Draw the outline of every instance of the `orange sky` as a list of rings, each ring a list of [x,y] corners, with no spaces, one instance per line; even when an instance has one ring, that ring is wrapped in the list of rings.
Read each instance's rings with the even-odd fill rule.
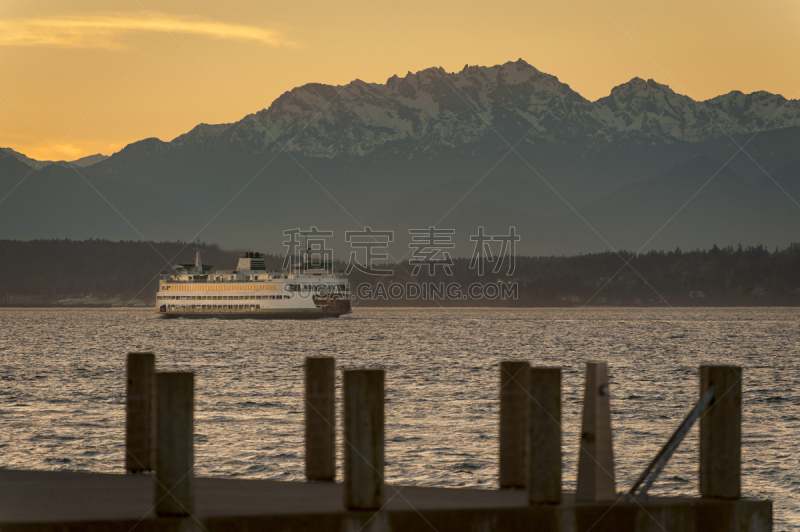
[[[612,87],[636,76],[655,79],[699,100],[736,90],[747,92],[765,90],[796,98],[800,95],[800,3],[796,0],[747,1],[737,0],[543,0],[342,0],[334,1],[288,0],[209,0],[169,1],[29,0],[25,2],[0,2],[0,144],[39,159],[72,159],[99,152],[110,155],[132,141],[152,136],[168,141],[199,123],[230,122],[268,106],[280,93],[308,82],[343,84],[355,78],[382,83],[390,76],[438,65],[455,72],[467,64],[491,65],[521,58],[566,82],[590,100],[606,95]]]

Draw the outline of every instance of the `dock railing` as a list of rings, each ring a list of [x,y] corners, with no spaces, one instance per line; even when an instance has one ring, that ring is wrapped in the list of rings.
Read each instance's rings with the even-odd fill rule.
[[[608,366],[604,361],[588,361],[586,368],[575,503],[598,504],[645,503],[648,491],[693,424],[699,420],[700,443],[699,464],[699,495],[704,499],[736,500],[741,496],[741,431],[742,371],[740,367],[703,365],[699,369],[699,400],[630,489],[620,494],[616,491]],[[158,516],[187,516],[193,511],[194,444],[193,439],[194,377],[192,373],[156,373],[153,353],[129,353],[127,360],[126,426],[126,471],[133,474],[155,472],[155,511]],[[565,503],[562,488],[562,368],[531,366],[527,361],[511,360],[499,364],[499,488],[526,490],[528,505],[557,507]],[[385,372],[381,369],[352,369],[343,371],[343,481],[344,507],[349,510],[380,510],[384,504],[384,396]],[[305,474],[308,481],[334,482],[336,475],[336,360],[329,357],[308,357],[305,361]]]

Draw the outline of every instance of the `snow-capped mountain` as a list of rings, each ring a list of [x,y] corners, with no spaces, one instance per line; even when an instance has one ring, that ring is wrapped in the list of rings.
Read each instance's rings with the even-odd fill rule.
[[[763,91],[746,94],[739,91],[732,91],[730,93],[707,100],[704,104],[709,111],[730,118],[741,128],[737,132],[751,132],[763,129],[776,129],[800,125],[800,100],[788,100],[782,96]]]
[[[633,78],[593,103],[556,78],[520,60],[490,67],[468,66],[452,74],[438,67],[389,78],[384,84],[355,81],[343,86],[308,84],[284,93],[265,109],[228,124],[202,124],[168,142],[151,137],[131,144],[107,159],[88,165],[78,173],[57,163],[43,165],[7,150],[0,150],[0,197],[12,194],[0,209],[0,238],[117,238],[192,239],[200,231],[206,240],[244,247],[259,243],[274,251],[281,249],[284,229],[314,225],[342,233],[361,226],[397,231],[398,257],[408,251],[401,237],[411,227],[450,226],[466,237],[479,225],[505,232],[512,224],[527,235],[519,253],[573,253],[604,249],[610,241],[617,248],[637,249],[657,233],[650,246],[661,249],[743,244],[781,246],[800,240],[800,212],[793,198],[800,198],[800,101],[764,92],[731,93],[700,102],[655,81]],[[461,252],[469,254],[472,244],[467,240]]]
[[[654,81],[635,78],[612,89],[610,95],[591,103],[556,77],[540,71],[522,60],[489,67],[469,66],[454,74],[437,67],[388,79],[384,85],[356,80],[344,86],[308,84],[282,94],[272,105],[233,124],[201,125],[172,141],[172,145],[202,148],[237,145],[255,151],[285,146],[288,151],[311,157],[361,156],[385,149],[406,155],[436,152],[439,148],[472,147],[483,143],[515,145],[520,139],[533,144],[539,139],[558,144],[583,144],[596,149],[613,142],[628,141],[700,142],[730,134],[753,132],[764,127],[771,129],[800,125],[800,102],[764,92],[745,95],[736,91],[701,103]]]
[[[423,152],[442,147],[468,146],[490,139],[502,142],[501,136],[510,132],[518,133],[507,140],[514,143],[529,129],[533,136],[555,138],[580,132],[598,124],[591,112],[592,104],[553,76],[541,72],[522,61],[491,67],[465,66],[460,73],[448,73],[440,68],[431,68],[402,77],[394,76],[384,84],[372,84],[357,80],[343,87],[314,84],[301,87],[284,94],[267,109],[255,114],[252,119],[265,129],[265,146],[276,140],[287,145],[287,149],[312,156],[362,155],[394,143]]]
[[[696,101],[687,96],[678,94],[667,86],[654,81],[635,78],[628,82],[613,88],[610,95],[594,102],[593,110],[605,127],[597,133],[608,138],[619,134],[630,137],[659,138],[667,141],[678,140],[697,142],[720,136],[726,131],[738,134],[738,128],[734,130],[735,121],[723,113],[710,114],[704,104]]]
[[[762,91],[747,95],[736,91],[700,103],[655,81],[635,78],[612,89],[610,95],[591,102],[550,74],[544,73],[521,59],[492,67],[466,66],[459,72],[449,73],[440,68],[430,68],[400,77],[395,75],[382,84],[356,80],[342,87],[313,83],[287,91],[266,108],[231,124],[201,124],[170,142],[148,139],[130,145],[106,163],[111,168],[173,152],[228,149],[242,150],[249,153],[284,149],[303,156],[321,158],[356,157],[383,152],[405,158],[430,157],[444,149],[461,148],[471,153],[492,146],[547,143],[594,151],[613,145],[681,141],[695,143],[729,135],[800,125],[800,102]]]

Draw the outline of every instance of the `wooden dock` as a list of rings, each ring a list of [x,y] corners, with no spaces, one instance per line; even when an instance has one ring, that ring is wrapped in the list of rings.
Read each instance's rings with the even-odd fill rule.
[[[155,515],[154,476],[136,475],[0,470],[0,532],[132,532],[239,531],[243,532],[352,531],[506,532],[511,531],[605,532],[636,531],[668,532],[771,531],[772,506],[770,501],[704,499],[700,498],[650,498],[646,503],[575,503],[573,494],[566,493],[560,505],[529,505],[525,490],[490,490],[385,486],[386,503],[380,511],[349,511],[344,507],[343,484],[327,482],[293,482],[241,479],[195,478],[195,508],[191,516],[183,518],[160,518]]]
[[[132,353],[128,359],[126,460],[124,466],[128,475],[0,470],[0,532],[328,532],[518,532],[768,532],[772,530],[772,501],[741,499],[741,368],[730,366],[700,366],[700,399],[632,488],[621,493],[615,481],[608,366],[602,361],[588,361],[576,493],[562,493],[561,368],[531,367],[527,361],[505,361],[500,366],[499,482],[503,490],[487,490],[387,485],[384,474],[384,369],[353,369],[343,371],[344,482],[334,483],[336,466],[334,359],[309,358],[306,365],[306,475],[310,482],[295,482],[194,477],[194,374],[186,372],[158,373],[153,354]],[[693,423],[700,419],[700,497],[651,497],[647,492]]]

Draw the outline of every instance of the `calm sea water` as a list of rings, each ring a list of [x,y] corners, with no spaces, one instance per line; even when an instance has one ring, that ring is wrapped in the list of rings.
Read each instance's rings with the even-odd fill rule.
[[[564,489],[574,489],[585,362],[591,358],[609,361],[618,492],[628,488],[690,409],[698,394],[698,366],[702,363],[736,364],[743,366],[743,490],[746,497],[774,499],[775,530],[800,530],[800,360],[800,312],[793,309],[526,309],[520,310],[358,309],[350,316],[313,322],[273,321],[159,320],[152,310],[0,309],[0,468],[124,472],[124,359],[128,351],[156,352],[157,370],[190,370],[196,373],[196,459],[198,475],[303,480],[303,359],[310,355],[335,356],[340,369],[372,366],[386,369],[386,472],[389,483],[494,488],[497,484],[497,442],[499,361],[524,358],[535,364],[563,367]],[[696,426],[653,487],[652,494],[697,495],[697,430]]]

